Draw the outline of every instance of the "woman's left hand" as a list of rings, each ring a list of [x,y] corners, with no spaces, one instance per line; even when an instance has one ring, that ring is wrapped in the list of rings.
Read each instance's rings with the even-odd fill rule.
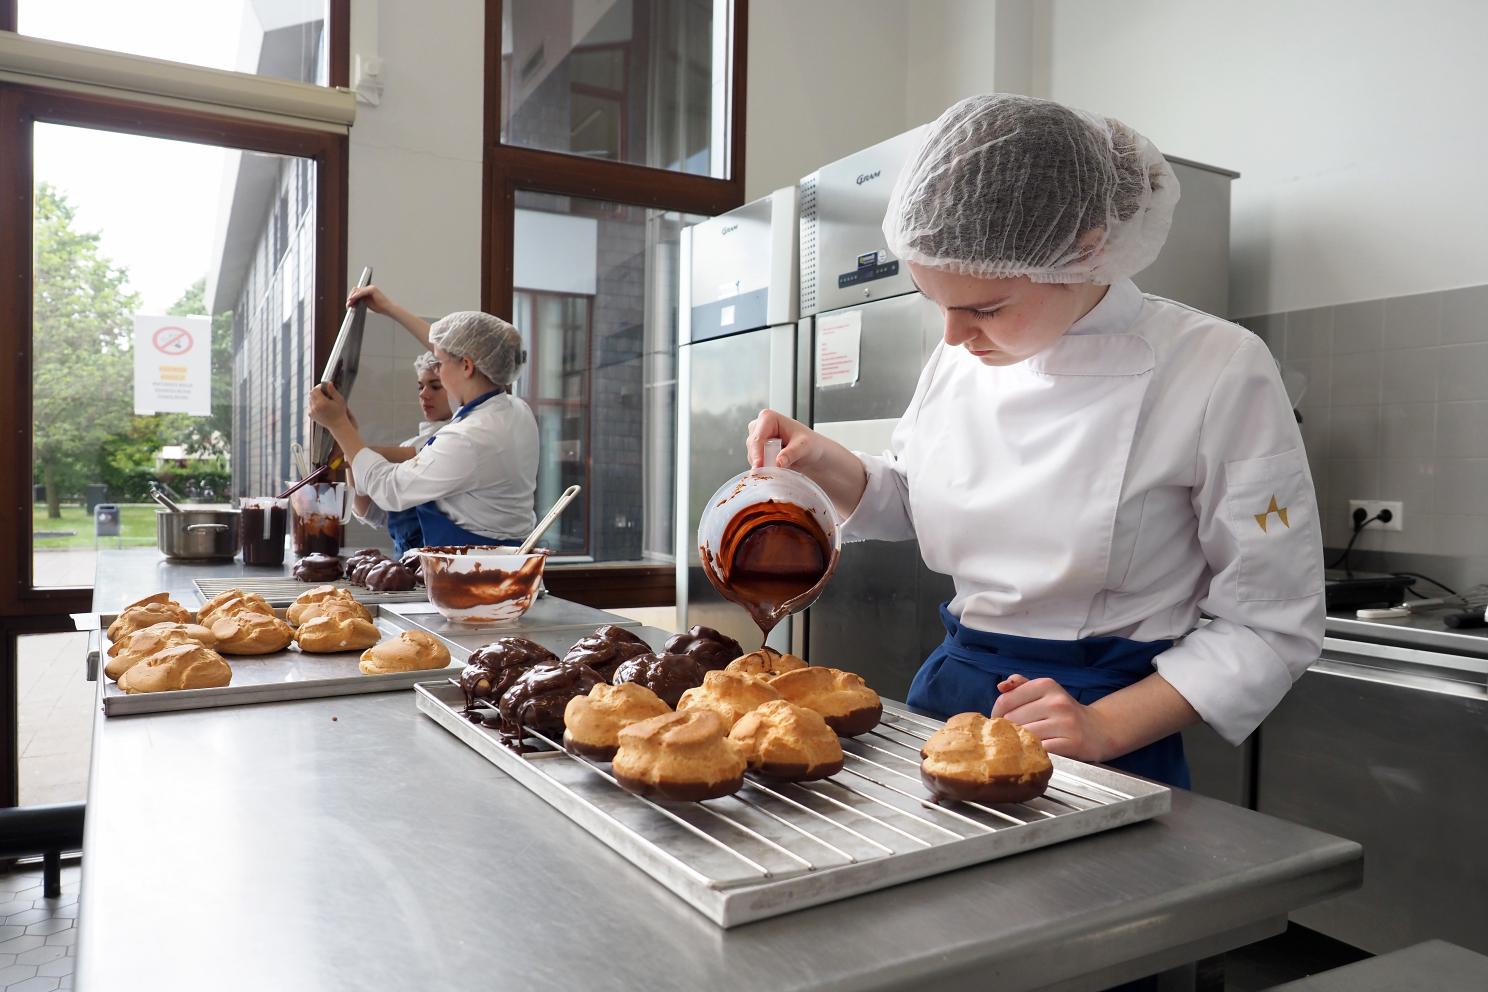
[[[327,382],[319,384],[312,388],[307,403],[307,411],[312,420],[334,432],[337,428],[351,424],[349,413],[345,400],[333,384]]]
[[[1058,683],[1049,678],[1027,679],[1020,675],[1013,675],[999,684],[1000,695],[993,707],[991,715],[1008,719],[1037,735],[1050,753],[1079,760],[1100,762],[1115,757],[1111,735],[1105,726],[1103,716],[1092,707],[1079,703]]]

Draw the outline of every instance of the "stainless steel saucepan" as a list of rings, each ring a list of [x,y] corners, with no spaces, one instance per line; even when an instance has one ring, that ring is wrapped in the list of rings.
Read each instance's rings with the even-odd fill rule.
[[[157,544],[160,551],[170,558],[192,560],[232,559],[240,549],[239,511],[231,509],[199,508],[187,507],[175,512],[161,510],[156,512]]]

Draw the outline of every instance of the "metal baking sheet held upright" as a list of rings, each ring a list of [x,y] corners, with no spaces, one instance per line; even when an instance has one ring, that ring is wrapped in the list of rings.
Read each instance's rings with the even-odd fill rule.
[[[786,784],[750,776],[736,796],[699,803],[656,803],[625,792],[613,781],[608,764],[588,761],[539,738],[539,748],[521,755],[501,743],[497,732],[463,717],[461,691],[447,681],[425,681],[415,688],[420,710],[714,922],[727,928],[1141,821],[1170,811],[1172,793],[1164,786],[1096,766],[1054,757],[1055,773],[1045,796],[1022,804],[934,803],[919,779],[919,747],[942,724],[886,702],[883,722],[873,732],[843,743],[846,763],[842,772],[818,783]]]

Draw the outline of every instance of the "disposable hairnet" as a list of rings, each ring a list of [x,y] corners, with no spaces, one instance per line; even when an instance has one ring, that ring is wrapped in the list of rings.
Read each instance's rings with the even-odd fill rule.
[[[439,362],[436,356],[430,351],[426,351],[417,357],[414,361],[414,368],[417,374],[422,375],[426,373],[436,372],[438,370]]]
[[[997,94],[967,98],[952,106],[932,124],[927,139],[898,178],[882,225],[889,249],[901,259],[967,275],[990,278],[1027,277],[1038,283],[1108,283],[1134,275],[1155,260],[1166,238],[1180,189],[1172,169],[1150,140],[1116,120],[1027,97]]]
[[[475,311],[461,311],[449,314],[433,324],[430,331],[430,342],[457,358],[470,358],[478,370],[494,383],[504,385],[514,381],[525,356],[522,350],[520,334],[515,327],[506,321],[486,313]]]

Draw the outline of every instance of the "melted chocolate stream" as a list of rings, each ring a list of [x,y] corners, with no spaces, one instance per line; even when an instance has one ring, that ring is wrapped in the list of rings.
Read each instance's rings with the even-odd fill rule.
[[[726,525],[716,553],[703,548],[703,567],[709,579],[724,597],[747,609],[765,638],[783,617],[810,604],[835,567],[831,542],[811,513],[796,504],[772,500],[746,507],[733,516]]]

